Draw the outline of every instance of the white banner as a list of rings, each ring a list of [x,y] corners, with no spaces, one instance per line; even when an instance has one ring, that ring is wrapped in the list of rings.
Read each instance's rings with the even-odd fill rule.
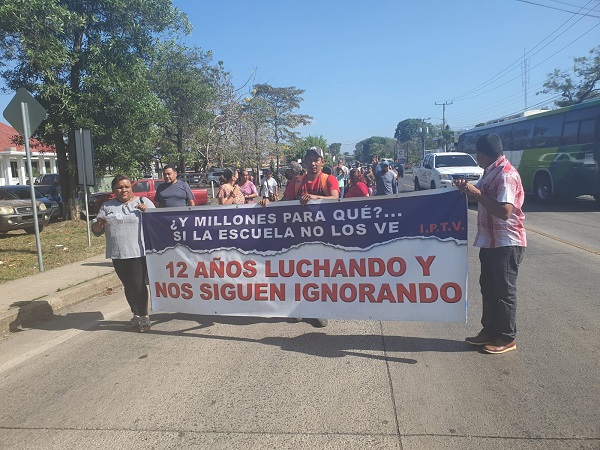
[[[467,299],[466,200],[457,190],[439,190],[426,193],[325,202],[304,206],[296,202],[275,203],[266,208],[260,206],[187,208],[150,210],[144,214],[144,228],[153,310],[196,314],[275,317],[308,317],[350,319],[419,321],[466,321]]]

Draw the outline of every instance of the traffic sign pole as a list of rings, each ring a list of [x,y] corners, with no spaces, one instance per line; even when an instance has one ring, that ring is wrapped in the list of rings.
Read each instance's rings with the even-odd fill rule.
[[[20,103],[21,109],[21,115],[23,126],[24,143],[25,147],[28,173],[33,214],[37,253],[38,257],[39,271],[44,272],[40,235],[39,231],[38,210],[35,193],[31,159],[31,154],[29,142],[30,136],[30,127],[28,107],[27,103],[22,102]]]
[[[33,181],[33,177],[31,161],[31,154],[29,142],[32,133],[42,122],[46,117],[46,112],[42,105],[34,99],[30,93],[24,88],[20,88],[17,92],[4,111],[3,115],[12,126],[23,135],[26,154],[27,164],[34,221],[34,227],[38,257],[39,268],[40,272],[44,271],[38,221],[38,211]]]
[[[88,240],[88,246],[91,247],[91,234],[90,230],[91,228],[89,216],[87,177],[87,172],[86,168],[89,163],[86,159],[86,151],[84,151],[84,130],[79,128],[79,132],[75,131],[78,163],[78,173],[81,178],[82,176],[82,182],[84,193],[84,202],[85,206]]]

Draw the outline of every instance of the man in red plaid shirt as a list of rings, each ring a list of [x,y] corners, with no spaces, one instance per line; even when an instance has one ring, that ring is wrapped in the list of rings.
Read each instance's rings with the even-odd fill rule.
[[[517,299],[516,284],[519,266],[522,261],[524,250],[527,244],[522,207],[524,199],[524,193],[520,177],[517,171],[504,156],[501,140],[497,134],[487,134],[479,138],[476,145],[477,159],[480,165],[485,168],[484,175],[475,186],[463,180],[454,181],[457,188],[479,203],[478,213],[477,232],[474,245],[480,248],[479,258],[481,263],[480,283],[483,307],[482,322],[483,328],[477,336],[465,338],[468,343],[479,346],[487,353],[500,354],[516,349],[516,309]]]

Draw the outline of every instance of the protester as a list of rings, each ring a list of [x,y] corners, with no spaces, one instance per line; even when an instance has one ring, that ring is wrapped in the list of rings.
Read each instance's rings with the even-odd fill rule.
[[[341,168],[344,174],[344,178],[347,182],[349,179],[349,174],[350,170],[347,165],[346,166],[343,159],[340,159],[338,163],[338,167]]]
[[[163,168],[163,175],[165,182],[160,184],[157,188],[155,198],[156,206],[161,208],[166,207],[175,207],[194,206],[195,204],[194,197],[190,187],[187,182],[183,181],[177,179],[177,173],[172,166],[168,165]]]
[[[220,205],[241,204],[245,204],[245,198],[240,187],[237,183],[238,177],[238,171],[226,168],[220,178],[221,185],[217,195],[218,202]]]
[[[374,174],[372,165],[369,165],[364,175],[365,180],[365,184],[367,185],[369,196],[371,196],[375,195],[376,191],[376,183],[375,174]]]
[[[333,175],[333,168],[330,166],[329,165],[325,165],[322,169],[322,172],[328,175]]]
[[[516,350],[516,320],[517,292],[516,285],[519,267],[527,244],[522,207],[524,199],[524,192],[519,174],[504,155],[500,137],[495,134],[485,134],[478,139],[476,145],[476,154],[478,162],[486,170],[476,186],[464,180],[455,180],[456,187],[478,203],[477,232],[474,245],[480,248],[479,257],[481,265],[480,284],[483,307],[481,323],[483,327],[477,336],[465,338],[468,343],[479,346],[487,353],[498,354]]]
[[[302,167],[301,166],[298,162],[292,161],[289,165],[289,167],[285,169],[284,175],[287,181],[286,188],[287,191],[287,186],[292,179],[294,179],[294,177],[302,175],[303,171]]]
[[[339,199],[339,190],[337,179],[332,175],[328,175],[322,172],[324,161],[323,150],[318,147],[311,147],[305,154],[303,161],[307,168],[307,174],[297,176],[289,183],[284,194],[283,200],[299,200],[302,205],[306,205],[310,200],[321,199]],[[311,318],[305,319],[315,327],[325,327],[328,323],[327,319]],[[269,203],[269,199],[263,198],[261,205],[265,206]]]
[[[254,199],[259,196],[256,188],[254,184],[250,179],[249,173],[245,170],[240,170],[240,177],[238,181],[239,186],[242,193],[244,195],[245,203],[249,204],[250,203],[254,203]]]
[[[349,179],[350,184],[348,189],[345,195],[345,198],[360,197],[368,197],[369,193],[365,178],[361,174],[360,169],[351,169]]]
[[[148,290],[146,285],[147,271],[143,234],[140,214],[148,208],[155,208],[154,204],[147,198],[134,196],[130,178],[125,175],[116,175],[111,184],[115,198],[104,203],[92,223],[91,229],[95,236],[99,237],[106,233],[106,257],[111,258],[115,270],[124,287],[124,293],[133,315],[126,327],[132,329],[137,328],[141,333],[150,330],[151,324],[148,312]]]
[[[64,217],[64,208],[62,195],[61,191],[61,187],[59,182],[56,178],[48,191],[49,199],[58,203],[60,207],[60,213],[61,217]]]
[[[265,176],[261,185],[260,194],[263,198],[267,198],[271,201],[276,201],[278,197],[278,186],[276,180],[272,176],[271,170],[267,170],[265,173]]]
[[[340,189],[340,198],[344,198],[345,186],[346,188],[345,181],[346,179],[344,171],[342,167],[338,166],[336,169],[336,173],[335,175],[338,182],[338,185]]]
[[[376,175],[376,179],[377,191],[376,195],[388,195],[397,194],[397,184],[396,177],[395,173],[389,170],[389,163],[386,161],[382,161],[380,164],[381,169],[380,173]]]

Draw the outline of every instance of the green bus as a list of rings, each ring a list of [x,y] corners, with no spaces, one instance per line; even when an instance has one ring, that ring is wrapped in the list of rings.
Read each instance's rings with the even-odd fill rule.
[[[482,134],[493,133],[499,135],[502,141],[505,155],[520,174],[525,192],[534,195],[539,201],[547,202],[554,196],[576,197],[582,195],[592,195],[600,203],[600,100],[592,100],[572,106],[513,119],[495,121],[462,133],[459,137],[458,151],[474,154],[477,140]]]

